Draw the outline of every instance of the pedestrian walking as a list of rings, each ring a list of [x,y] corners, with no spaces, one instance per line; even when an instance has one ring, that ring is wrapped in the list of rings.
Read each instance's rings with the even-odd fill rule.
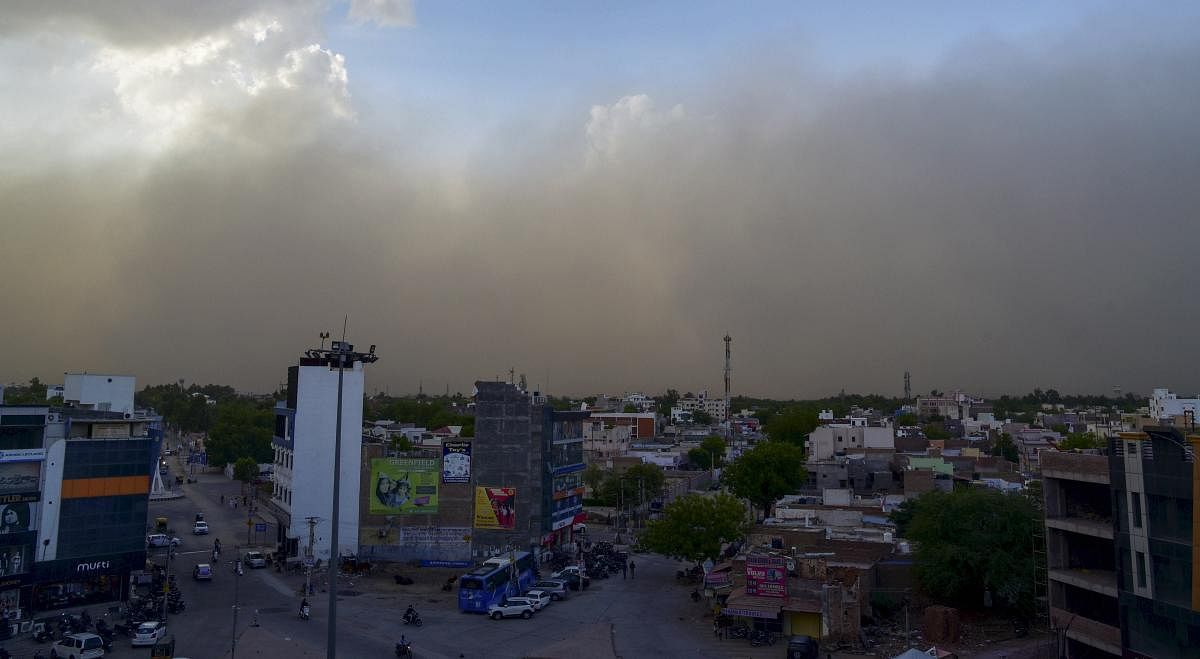
[[[225,504],[225,495],[222,494],[220,498],[222,506],[223,505]]]
[[[636,578],[635,571],[636,567],[635,563],[631,560],[629,564],[630,579]]]
[[[623,579],[627,579],[628,566],[625,562],[622,565],[622,571]]]

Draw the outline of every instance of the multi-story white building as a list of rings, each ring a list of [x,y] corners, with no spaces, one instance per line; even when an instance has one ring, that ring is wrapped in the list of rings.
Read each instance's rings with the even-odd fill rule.
[[[1178,398],[1177,395],[1164,388],[1153,389],[1149,402],[1149,416],[1154,420],[1168,419],[1173,417],[1190,415],[1195,419],[1198,410],[1200,410],[1200,398]]]
[[[77,373],[65,373],[62,395],[65,403],[76,408],[99,411],[109,411],[132,415],[134,408],[134,393],[136,384],[134,376],[103,374]]]
[[[671,411],[672,422],[681,422],[690,420],[691,415],[698,410],[708,413],[716,421],[725,421],[726,405],[724,398],[710,398],[707,390],[702,390],[696,395],[685,396],[679,399]]]
[[[339,372],[336,357],[311,352],[288,371],[288,400],[276,403],[275,450],[272,505],[280,520],[280,540],[290,556],[306,556],[309,539],[309,518],[316,518],[311,557],[325,561],[330,560],[336,418]],[[345,365],[342,387],[341,454],[339,543],[340,554],[356,554],[358,546],[364,367],[360,360]]]
[[[893,428],[889,426],[868,426],[865,419],[855,418],[848,424],[833,424],[820,426],[811,433],[806,442],[806,451],[809,462],[821,462],[831,460],[837,455],[864,449],[894,449],[895,445]]]

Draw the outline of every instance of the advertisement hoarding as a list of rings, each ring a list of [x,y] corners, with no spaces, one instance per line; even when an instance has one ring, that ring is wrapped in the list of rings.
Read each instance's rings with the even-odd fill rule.
[[[746,579],[745,590],[746,594],[765,597],[787,598],[787,566],[785,557],[757,554],[751,554],[746,560],[745,575]]]
[[[373,514],[420,514],[437,512],[438,497],[439,461],[435,459],[408,458],[371,459],[371,490],[369,511]]]
[[[40,488],[40,472],[41,464],[37,462],[9,462],[0,464],[0,495],[9,494],[20,494],[37,492]]]
[[[442,447],[442,484],[465,484],[470,482],[471,474],[471,441],[444,441]]]
[[[476,493],[474,523],[475,528],[513,530],[516,525],[515,502],[515,488],[503,487],[476,487]]]

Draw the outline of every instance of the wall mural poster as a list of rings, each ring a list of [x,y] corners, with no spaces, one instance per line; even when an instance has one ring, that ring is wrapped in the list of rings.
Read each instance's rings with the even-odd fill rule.
[[[513,530],[516,524],[515,503],[515,488],[503,487],[476,487],[475,514],[475,528]]]
[[[442,484],[465,484],[470,482],[471,474],[471,442],[467,441],[443,441],[442,478]]]
[[[22,533],[37,530],[36,504],[27,502],[0,503],[0,534]]]
[[[29,555],[31,547],[27,545],[17,545],[15,546],[0,546],[0,576],[9,576],[23,574],[29,571],[30,567],[29,563]]]
[[[429,459],[392,458],[388,459],[372,459],[371,464],[371,482],[370,512],[374,514],[409,514],[436,513],[438,504],[438,483],[440,467],[437,458]]]
[[[35,492],[39,490],[41,462],[10,462],[8,463],[0,463],[0,494]]]

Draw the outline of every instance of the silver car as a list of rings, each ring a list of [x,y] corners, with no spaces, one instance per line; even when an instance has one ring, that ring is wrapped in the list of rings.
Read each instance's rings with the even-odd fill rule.
[[[543,591],[547,594],[554,600],[561,600],[567,597],[569,592],[569,588],[566,582],[559,580],[551,579],[549,580],[544,580],[534,583],[531,589]]]

